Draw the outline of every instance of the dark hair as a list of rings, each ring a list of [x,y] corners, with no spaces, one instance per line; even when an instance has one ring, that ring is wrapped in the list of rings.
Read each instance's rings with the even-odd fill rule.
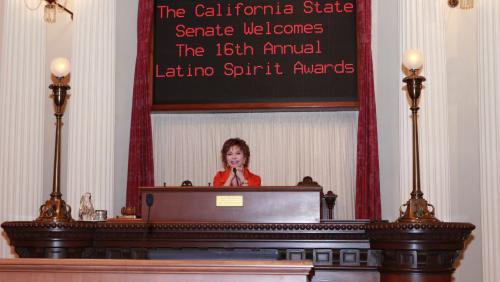
[[[224,144],[221,151],[221,158],[223,163],[225,167],[229,167],[228,166],[226,155],[230,148],[234,146],[238,146],[243,153],[243,154],[246,159],[245,164],[244,162],[244,167],[247,167],[250,159],[250,151],[248,146],[245,141],[239,138],[233,138],[226,140]]]

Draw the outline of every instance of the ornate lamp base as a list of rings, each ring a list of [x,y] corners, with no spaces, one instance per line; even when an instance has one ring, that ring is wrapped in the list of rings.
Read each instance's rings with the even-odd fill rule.
[[[65,203],[66,202],[59,197],[55,197],[51,195],[51,199],[46,201],[45,204],[40,207],[40,214],[36,221],[47,222],[72,222],[73,220],[71,216],[71,207]]]
[[[400,206],[400,217],[395,221],[402,223],[437,223],[441,222],[434,216],[434,205],[430,204],[423,198],[410,198],[405,205]],[[406,206],[406,212],[401,211],[403,206]],[[428,207],[432,207],[432,211],[429,211]]]

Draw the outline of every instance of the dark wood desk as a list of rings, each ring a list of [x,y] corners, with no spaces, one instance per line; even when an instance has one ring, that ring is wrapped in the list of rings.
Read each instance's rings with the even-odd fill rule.
[[[205,223],[129,222],[116,223],[102,222],[44,223],[31,221],[25,222],[4,222],[2,226],[19,256],[23,258],[96,258],[123,259],[145,259],[151,251],[174,249],[179,250],[223,250],[227,252],[242,250],[257,252],[261,250],[275,250],[279,259],[300,260],[311,259],[315,266],[316,279],[321,276],[321,281],[450,281],[454,263],[463,247],[463,243],[474,227],[472,224],[462,223],[415,224],[371,223],[364,221],[350,221],[310,224],[254,224],[232,223]]]
[[[17,254],[22,258],[151,259],[158,258],[193,259],[202,257],[208,259],[296,260],[311,260],[315,268],[314,281],[333,281],[394,282],[398,281],[427,282],[450,282],[455,260],[464,246],[464,241],[475,227],[467,223],[439,223],[433,224],[373,222],[363,221],[325,221],[305,223],[276,222],[276,217],[266,223],[250,222],[207,222],[210,218],[208,214],[203,221],[180,221],[175,218],[169,221],[93,222],[45,223],[32,221],[18,222],[4,222],[2,226]],[[311,199],[317,200],[318,190],[313,189]],[[162,206],[163,201],[158,196],[155,204]],[[279,192],[276,196],[279,201],[292,196],[280,197]],[[253,212],[244,208],[236,212]],[[311,214],[318,214],[315,206]],[[283,220],[290,221],[283,213]],[[244,218],[251,218],[244,214],[239,214]],[[290,193],[302,193],[298,190]],[[147,187],[143,192],[148,193]]]

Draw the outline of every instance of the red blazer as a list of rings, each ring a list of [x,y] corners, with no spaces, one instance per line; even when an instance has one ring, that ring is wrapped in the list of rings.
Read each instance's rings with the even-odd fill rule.
[[[224,171],[219,171],[214,177],[213,182],[213,186],[216,187],[223,187],[225,182],[231,174],[231,168],[228,168]],[[252,173],[247,169],[249,168],[245,168],[244,167],[243,174],[245,178],[248,183],[248,186],[261,186],[261,179],[259,176]]]

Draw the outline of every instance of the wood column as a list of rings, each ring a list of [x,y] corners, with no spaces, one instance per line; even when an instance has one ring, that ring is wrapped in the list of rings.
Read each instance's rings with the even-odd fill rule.
[[[420,282],[451,282],[455,261],[464,247],[464,242],[474,228],[473,224],[465,223],[443,223],[431,224],[409,223],[375,223],[366,225],[366,230],[367,234],[370,239],[371,249],[380,249],[383,253],[382,264],[380,268],[380,282],[397,282],[401,281]]]

